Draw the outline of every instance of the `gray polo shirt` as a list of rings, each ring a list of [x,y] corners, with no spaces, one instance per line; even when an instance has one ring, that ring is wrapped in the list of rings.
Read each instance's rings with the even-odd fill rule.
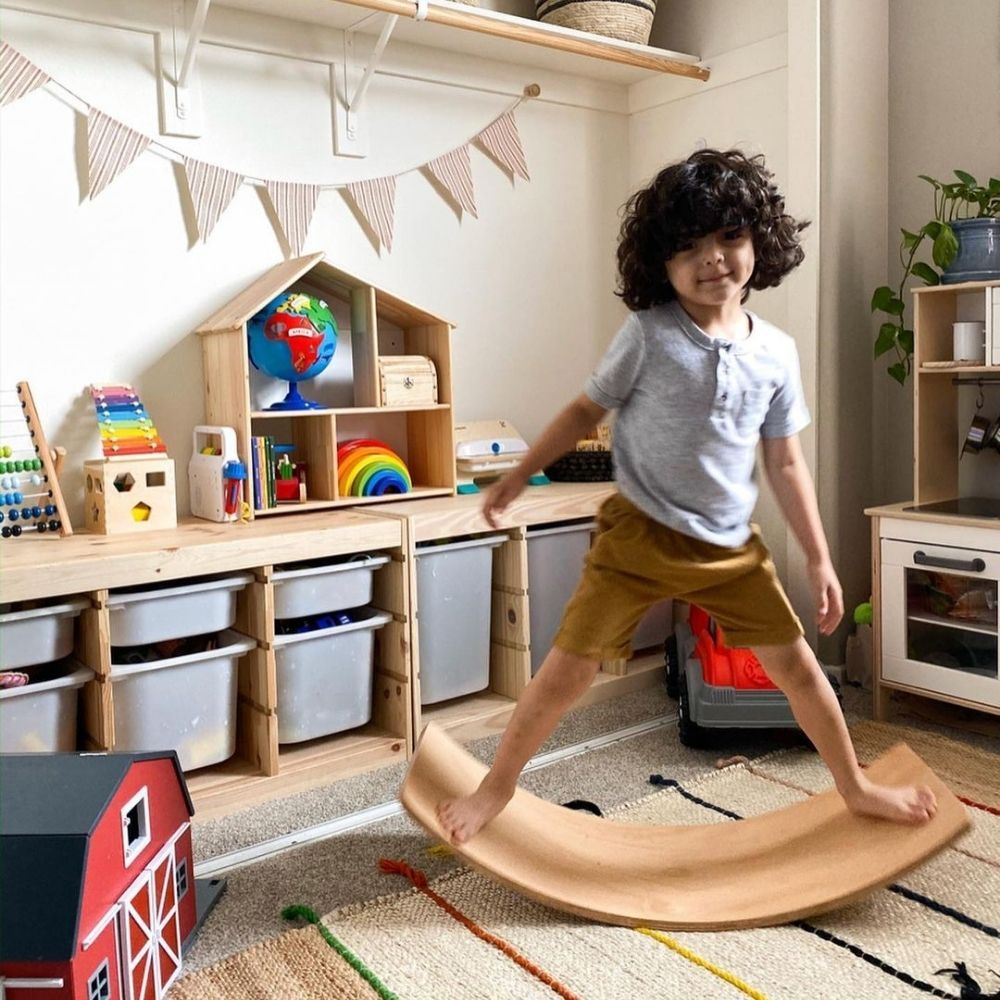
[[[791,336],[750,312],[751,333],[740,341],[709,337],[676,302],[630,314],[585,386],[585,394],[601,407],[617,410],[613,450],[619,492],[653,519],[688,535],[725,547],[741,546],[750,536],[749,524],[758,494],[755,465],[757,443],[763,437],[788,437],[801,431],[811,421],[802,391],[797,350]]]

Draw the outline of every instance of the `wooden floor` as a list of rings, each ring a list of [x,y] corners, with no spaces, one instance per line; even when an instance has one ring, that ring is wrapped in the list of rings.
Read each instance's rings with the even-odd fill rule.
[[[715,930],[775,925],[848,905],[891,882],[936,854],[970,826],[964,807],[918,756],[901,743],[871,765],[866,774],[887,785],[928,784],[938,797],[938,813],[928,824],[912,827],[852,815],[835,792],[820,794],[786,809],[734,823],[677,827],[624,824],[584,814],[541,800],[520,788],[503,812],[467,844],[456,850],[470,865],[504,885],[551,907],[605,923],[679,930]],[[439,800],[473,791],[486,769],[433,723],[425,730],[401,790],[401,800],[411,816],[434,836],[445,839],[434,813]]]

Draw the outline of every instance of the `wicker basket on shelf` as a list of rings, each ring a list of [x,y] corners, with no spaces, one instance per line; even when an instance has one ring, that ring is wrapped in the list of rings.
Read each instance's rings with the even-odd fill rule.
[[[599,482],[614,480],[611,446],[611,432],[609,427],[603,425],[596,428],[587,439],[578,441],[575,450],[568,453],[546,468],[545,473],[551,480],[561,482]]]
[[[536,0],[537,18],[543,22],[644,45],[648,43],[655,12],[655,0]]]

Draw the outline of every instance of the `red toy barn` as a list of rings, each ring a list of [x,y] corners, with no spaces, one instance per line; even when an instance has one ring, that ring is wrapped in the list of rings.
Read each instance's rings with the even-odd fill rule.
[[[133,754],[17,754],[0,756],[0,1000],[159,1000],[180,972],[182,945],[198,926],[190,822],[193,809],[175,752]]]

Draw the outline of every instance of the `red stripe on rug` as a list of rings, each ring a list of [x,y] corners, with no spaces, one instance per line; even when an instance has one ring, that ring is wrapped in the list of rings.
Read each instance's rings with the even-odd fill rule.
[[[380,871],[389,874],[399,874],[409,879],[412,885],[427,896],[437,905],[476,936],[496,948],[537,979],[566,1000],[582,1000],[548,973],[532,962],[509,943],[481,927],[436,892],[429,887],[425,873],[411,867],[403,861],[383,858],[379,863]]]
[[[985,804],[976,801],[960,795],[954,796],[964,804],[986,812],[992,815],[1000,816],[1000,808]],[[859,766],[865,769],[868,765],[859,761]]]

